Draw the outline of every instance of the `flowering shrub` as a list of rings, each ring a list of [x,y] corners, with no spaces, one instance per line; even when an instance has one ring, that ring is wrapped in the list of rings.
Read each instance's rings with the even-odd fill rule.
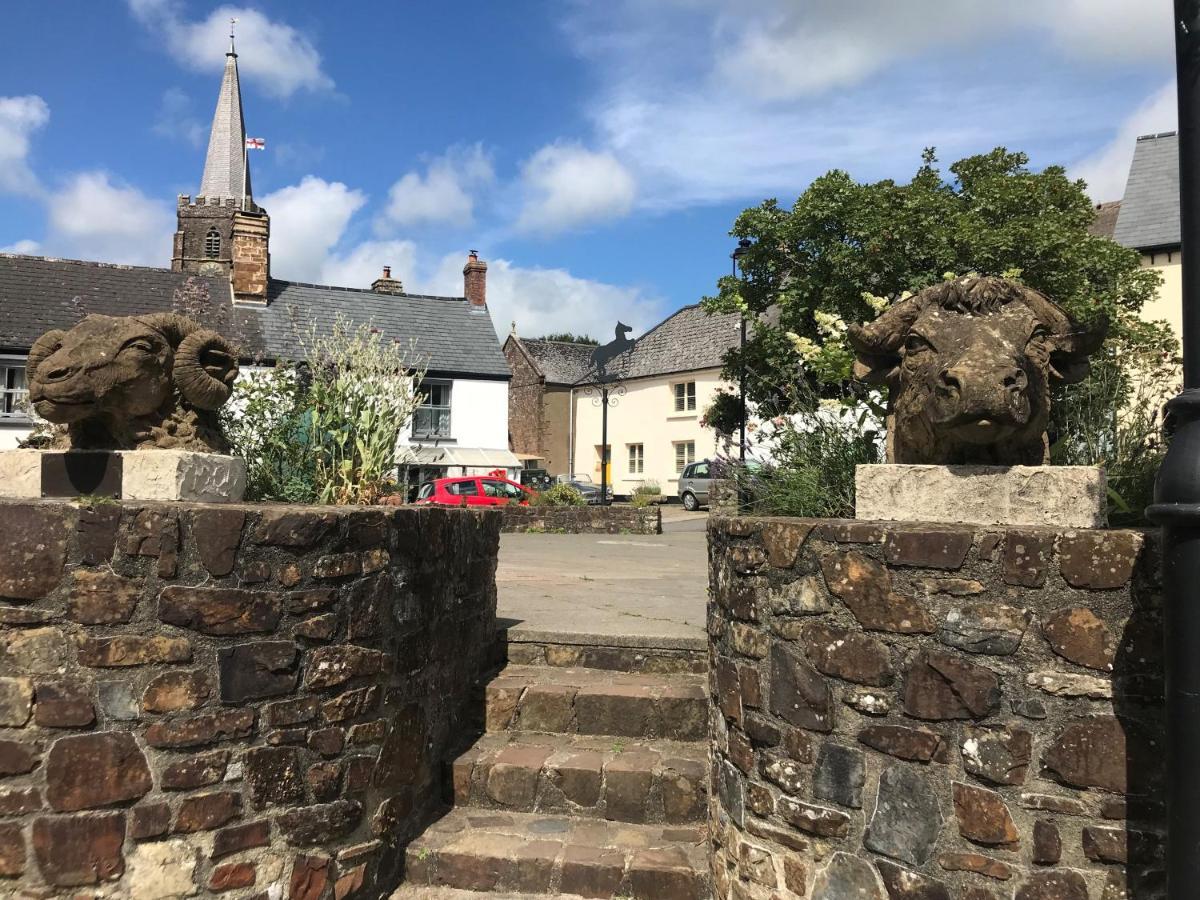
[[[328,334],[318,335],[313,328],[302,339],[306,357],[301,365],[282,364],[249,373],[238,382],[223,421],[235,452],[247,461],[248,498],[338,504],[372,503],[391,489],[399,438],[421,400],[415,388],[424,373],[410,361],[411,352],[367,325],[352,326],[340,316]]]
[[[561,483],[554,485],[548,489],[534,495],[530,505],[539,506],[557,507],[582,506],[586,505],[586,500],[581,492],[568,484]]]

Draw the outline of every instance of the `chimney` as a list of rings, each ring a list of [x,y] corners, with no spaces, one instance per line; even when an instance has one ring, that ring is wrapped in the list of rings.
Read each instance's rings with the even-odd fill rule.
[[[463,270],[465,296],[473,308],[486,309],[486,281],[487,263],[479,260],[477,251],[471,250],[466,264]]]
[[[401,281],[391,277],[391,266],[384,266],[382,276],[371,283],[371,290],[376,293],[394,295],[402,295],[404,291]]]
[[[233,218],[231,256],[232,266],[231,277],[235,301],[260,305],[266,305],[268,301],[269,267],[269,217],[262,211],[256,212],[236,211]]]

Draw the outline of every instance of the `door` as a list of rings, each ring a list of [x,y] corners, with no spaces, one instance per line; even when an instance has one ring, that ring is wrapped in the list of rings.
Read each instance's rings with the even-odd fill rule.
[[[599,445],[595,445],[595,463],[594,468],[596,475],[595,480],[596,484],[600,484],[602,479],[607,486],[612,487],[612,475],[611,446],[604,448],[603,457],[604,473],[601,472],[602,449]]]
[[[495,506],[503,506],[513,501],[522,502],[525,498],[524,492],[516,485],[504,479],[490,478],[482,478],[481,483],[483,490],[483,500],[486,505]]]

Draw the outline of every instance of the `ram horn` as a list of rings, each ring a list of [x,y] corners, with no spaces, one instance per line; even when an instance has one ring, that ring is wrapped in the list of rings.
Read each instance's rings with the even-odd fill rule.
[[[206,328],[193,331],[184,338],[176,351],[173,372],[175,383],[182,396],[193,406],[207,410],[216,410],[230,398],[239,369],[234,349],[223,337]]]
[[[60,348],[66,332],[59,330],[51,330],[39,337],[33,345],[29,353],[26,365],[26,376],[27,382],[32,382],[35,376],[36,371],[40,364]]]

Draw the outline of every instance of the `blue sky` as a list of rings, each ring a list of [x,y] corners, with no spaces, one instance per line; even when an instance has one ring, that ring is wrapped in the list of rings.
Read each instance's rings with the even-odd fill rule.
[[[410,290],[460,294],[465,250],[475,247],[489,263],[489,301],[499,331],[515,319],[524,336],[565,329],[606,336],[617,317],[641,330],[709,291],[728,267],[729,227],[739,210],[773,195],[788,204],[819,174],[836,166],[860,179],[909,178],[924,146],[936,145],[943,163],[1001,144],[1030,153],[1036,167],[1058,162],[1093,185],[1093,199],[1119,199],[1136,134],[1175,127],[1169,0],[1009,0],[738,0],[578,0],[430,3],[412,0],[219,4],[159,0],[47,3],[9,0],[0,70],[0,250],[167,266],[175,195],[197,191],[231,15],[240,18],[238,48],[247,132],[267,139],[267,151],[250,155],[256,198],[271,213],[274,276],[365,287],[387,263]]]

